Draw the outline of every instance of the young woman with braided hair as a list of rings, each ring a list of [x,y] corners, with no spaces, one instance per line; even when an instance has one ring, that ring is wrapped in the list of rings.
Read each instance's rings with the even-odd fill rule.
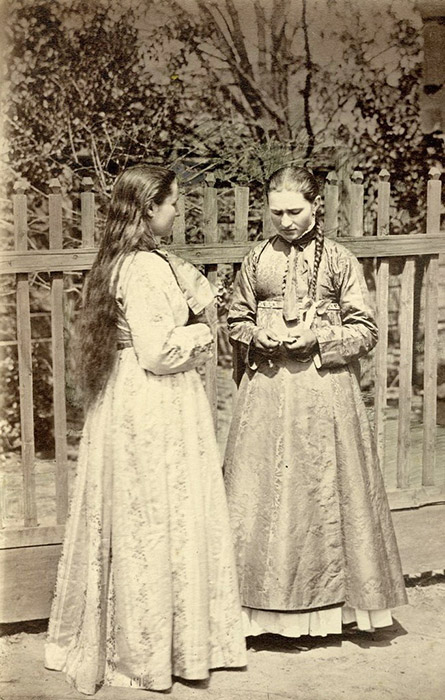
[[[81,318],[79,369],[87,409],[69,515],[50,620],[45,659],[46,667],[65,672],[70,683],[85,694],[93,694],[101,684],[161,691],[170,689],[174,676],[191,680],[207,678],[212,668],[245,666],[245,649],[234,555],[220,462],[211,413],[197,368],[213,355],[212,333],[205,320],[205,307],[215,299],[209,283],[192,265],[159,248],[160,239],[170,235],[177,210],[178,187],[174,171],[142,162],[124,171],[115,183],[104,233],[88,281]]]
[[[320,199],[316,178],[306,169],[287,166],[274,173],[267,184],[268,206],[277,235],[256,245],[243,261],[228,318],[230,337],[243,353],[246,362],[229,434],[225,459],[225,479],[235,546],[246,636],[270,632],[292,637],[341,633],[343,622],[355,622],[361,630],[392,624],[390,608],[406,603],[404,582],[388,504],[358,378],[358,358],[370,351],[377,341],[377,331],[360,266],[352,254],[334,240],[324,239],[317,216]]]

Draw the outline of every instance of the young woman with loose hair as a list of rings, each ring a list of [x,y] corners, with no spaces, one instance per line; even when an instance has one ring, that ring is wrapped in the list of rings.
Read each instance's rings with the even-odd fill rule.
[[[171,187],[175,182],[175,172],[159,166],[140,165],[126,170],[124,175],[117,179],[108,211],[107,220],[97,256],[88,277],[82,312],[80,334],[80,351],[83,361],[77,365],[81,393],[86,407],[90,404],[105,385],[117,357],[115,345],[118,335],[118,307],[116,303],[115,292],[118,277],[117,272],[125,257],[137,251],[151,251],[159,246],[152,229],[147,224],[150,220],[150,207],[154,205],[159,206],[170,194]]]
[[[274,173],[267,184],[268,206],[277,234],[254,247],[244,260],[228,317],[230,336],[243,352],[247,363],[231,425],[225,459],[225,479],[236,552],[246,636],[270,632],[292,637],[341,633],[342,623],[355,621],[362,630],[392,624],[389,608],[406,603],[404,582],[388,504],[358,378],[358,358],[370,351],[377,341],[377,329],[360,266],[352,254],[334,240],[324,238],[317,216],[320,199],[317,180],[308,169],[287,166]]]
[[[235,564],[221,469],[209,404],[196,368],[212,357],[214,339],[202,313],[214,297],[208,281],[192,266],[158,247],[159,239],[170,234],[177,211],[178,186],[173,171],[141,163],[123,172],[115,183],[106,226],[86,288],[82,316],[79,364],[87,409],[69,515],[50,620],[46,656],[46,667],[64,671],[69,682],[82,693],[93,694],[101,684],[167,691],[175,676],[193,680],[208,678],[210,668],[245,666],[245,650]]]

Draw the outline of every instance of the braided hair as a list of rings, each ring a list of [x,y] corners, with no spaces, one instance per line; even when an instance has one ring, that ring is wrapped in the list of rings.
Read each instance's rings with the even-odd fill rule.
[[[268,196],[271,191],[276,191],[289,190],[301,193],[308,202],[312,204],[319,194],[319,185],[313,173],[308,169],[291,165],[287,165],[274,172],[270,177],[266,184],[266,193]],[[324,237],[316,211],[315,216],[315,231],[314,236],[315,244],[314,263],[312,276],[309,288],[309,295],[314,301],[316,296],[318,273],[324,247]]]

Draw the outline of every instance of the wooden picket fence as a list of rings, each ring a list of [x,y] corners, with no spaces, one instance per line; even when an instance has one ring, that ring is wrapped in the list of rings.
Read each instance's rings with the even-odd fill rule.
[[[94,257],[95,197],[90,178],[85,178],[81,201],[81,222],[82,244],[77,248],[64,248],[63,196],[57,179],[50,182],[49,207],[49,248],[44,250],[28,250],[27,183],[17,182],[13,196],[15,249],[1,254],[0,273],[16,276],[18,361],[19,369],[21,431],[21,466],[23,478],[23,523],[0,527],[0,545],[4,562],[13,562],[15,569],[6,597],[10,594],[21,575],[30,577],[30,567],[36,571],[33,603],[23,613],[23,607],[0,617],[0,621],[44,616],[41,611],[47,611],[50,582],[48,576],[42,584],[42,567],[54,569],[68,508],[67,430],[64,325],[64,274],[90,270]],[[387,405],[388,308],[389,268],[391,257],[403,258],[400,294],[400,346],[397,451],[397,485],[388,494],[392,508],[410,507],[445,500],[445,464],[437,465],[436,412],[438,336],[439,253],[445,253],[445,235],[440,233],[441,189],[440,172],[433,168],[427,183],[427,217],[426,232],[418,235],[390,235],[390,189],[389,172],[380,171],[378,188],[377,236],[364,235],[364,186],[362,172],[354,172],[350,182],[349,215],[350,227],[347,235],[339,236],[339,188],[335,173],[329,173],[325,185],[325,229],[361,259],[373,259],[376,272],[376,302],[380,337],[375,356],[375,385],[374,408],[376,440],[381,463],[385,470],[385,437]],[[50,275],[55,457],[55,523],[40,525],[36,495],[30,287],[30,275],[46,272]],[[218,232],[218,190],[210,185],[203,185],[202,226],[204,240],[203,244],[186,244],[185,195],[179,198],[180,215],[175,222],[171,250],[195,264],[203,264],[209,280],[216,282],[219,264],[232,265],[235,276],[243,258],[255,242],[248,241],[249,219],[249,187],[234,187],[234,224],[232,241],[220,243]],[[414,281],[416,261],[420,256],[425,260],[424,337],[423,449],[421,485],[410,486],[410,439],[411,435]],[[217,407],[217,357],[206,368],[206,388],[214,415]],[[263,224],[265,236],[272,232],[266,210]],[[31,548],[36,554],[37,560],[26,559]],[[39,589],[43,602],[37,603]]]

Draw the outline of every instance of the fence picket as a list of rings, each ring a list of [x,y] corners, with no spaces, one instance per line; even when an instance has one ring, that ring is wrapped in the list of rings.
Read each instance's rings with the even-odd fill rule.
[[[204,242],[207,244],[217,243],[218,239],[218,222],[217,196],[216,189],[212,186],[213,182],[211,176],[206,179],[209,184],[204,185],[203,200],[203,222]],[[217,363],[218,359],[217,354],[217,311],[216,302],[208,308],[208,319],[213,332],[214,337],[215,351],[213,357],[207,362],[205,373],[205,385],[215,425],[217,425],[217,386],[216,379]],[[206,276],[213,285],[217,286],[218,282],[217,276],[218,264],[208,264],[205,266]]]
[[[37,526],[36,490],[35,485],[35,462],[33,391],[32,354],[31,347],[30,293],[28,273],[19,273],[16,278],[17,310],[17,335],[20,403],[22,467],[23,481],[23,494],[24,526]],[[26,251],[28,246],[27,241],[28,224],[27,217],[27,197],[25,193],[28,185],[25,181],[18,181],[14,187],[16,193],[13,197],[15,248],[20,251]]]
[[[56,511],[57,523],[62,524],[66,518],[68,506],[67,449],[67,429],[65,383],[64,313],[64,302],[63,298],[64,280],[62,272],[52,272],[50,276],[51,294],[52,361],[53,371],[53,397],[54,429],[56,468]],[[52,179],[50,183],[51,193],[48,197],[49,201],[49,242],[50,248],[63,248],[63,242],[62,197],[60,184],[57,179]]]
[[[82,184],[83,190],[80,195],[81,203],[81,223],[82,245],[84,247],[94,247],[95,208],[95,196],[93,192],[93,180],[89,177],[84,177],[82,180]]]
[[[236,186],[235,189],[235,217],[234,240],[237,244],[247,242],[248,238],[248,220],[249,198],[249,187]],[[239,346],[237,344],[233,347],[232,354],[233,371],[232,394],[232,401],[235,402],[237,394],[239,380],[243,370]],[[239,273],[241,267],[241,263],[233,263],[234,283],[237,281]]]
[[[436,449],[437,379],[438,351],[438,323],[439,273],[439,256],[429,256],[426,266],[425,275],[424,371],[423,420],[424,433],[423,440],[422,483],[426,486],[433,485],[435,481]],[[431,168],[430,173],[431,178],[428,182],[427,189],[427,217],[426,232],[432,234],[440,231],[441,191],[440,171],[436,168]]]
[[[349,236],[354,237],[359,237],[363,236],[364,193],[363,178],[363,173],[357,170],[353,172],[351,176],[350,195],[350,225]]]
[[[413,333],[412,331],[413,321],[415,258],[407,258],[404,263],[401,280],[400,303],[400,347],[398,421],[397,479],[397,487],[406,488],[409,484],[410,460],[410,433],[412,390]]]
[[[236,186],[234,189],[235,205],[234,234],[234,242],[245,242],[248,238],[248,222],[249,200],[249,187]]]
[[[375,430],[377,450],[381,467],[383,470],[385,462],[385,411],[387,403],[387,364],[388,342],[388,317],[389,285],[389,258],[382,258],[377,260],[377,288],[376,292],[377,320],[379,331],[379,340],[376,348],[375,365]],[[379,174],[378,193],[377,236],[389,235],[390,190],[389,175],[388,170],[382,169]]]
[[[177,207],[179,214],[174,221],[172,239],[175,244],[185,244],[186,240],[185,235],[185,202],[184,195],[180,194],[178,198]]]
[[[339,203],[339,190],[337,173],[332,171],[328,173],[325,185],[324,204],[325,208],[324,221],[324,232],[327,237],[336,237],[338,233]]]
[[[430,502],[444,494],[441,484],[434,485],[436,394],[438,253],[445,250],[444,236],[439,236],[440,196],[439,172],[432,169],[428,192],[427,235],[389,236],[389,174],[383,169],[379,177],[377,228],[378,236],[363,236],[363,174],[358,172],[353,173],[350,197],[351,228],[346,238],[344,234],[338,240],[360,258],[377,259],[377,305],[380,340],[376,350],[376,376],[375,419],[379,455],[383,467],[385,463],[384,451],[388,336],[388,294],[389,260],[393,257],[407,256],[402,277],[400,322],[401,340],[401,361],[399,371],[399,415],[397,449],[397,490],[390,493],[390,502],[398,507]],[[66,455],[66,423],[63,373],[64,361],[63,334],[63,274],[90,269],[94,256],[94,197],[91,180],[82,182],[86,192],[81,193],[82,225],[82,248],[62,250],[62,226],[60,192],[55,188],[50,195],[50,250],[27,251],[27,207],[23,183],[18,183],[14,197],[15,234],[16,248],[12,251],[5,251],[0,269],[3,274],[17,274],[18,337],[21,408],[25,527],[8,528],[6,542],[20,542],[20,546],[38,543],[34,466],[34,441],[29,281],[28,273],[51,272],[51,291],[53,346],[54,390],[56,451],[57,521],[62,524],[66,507]],[[235,217],[233,246],[218,242],[218,209],[217,192],[209,178],[203,194],[203,220],[204,244],[186,245],[184,196],[179,198],[180,215],[175,221],[172,250],[195,264],[203,264],[210,281],[217,283],[218,264],[232,264],[237,275],[244,256],[255,243],[248,240],[249,189],[244,187],[235,187]],[[424,430],[422,488],[408,489],[410,446],[411,383],[413,346],[412,333],[415,256],[426,256],[425,299]],[[339,229],[339,195],[336,174],[331,173],[326,184],[325,227],[329,235]],[[207,390],[213,414],[216,420],[217,396],[216,373],[217,357],[205,367]],[[52,526],[50,541],[60,542],[61,524]],[[270,218],[267,206],[264,214],[265,236],[270,232]],[[217,315],[215,305],[210,314],[215,340]]]
[[[262,238],[264,239],[268,238],[272,235],[273,229],[269,206],[268,205],[268,199],[266,195],[264,197],[263,215]]]

